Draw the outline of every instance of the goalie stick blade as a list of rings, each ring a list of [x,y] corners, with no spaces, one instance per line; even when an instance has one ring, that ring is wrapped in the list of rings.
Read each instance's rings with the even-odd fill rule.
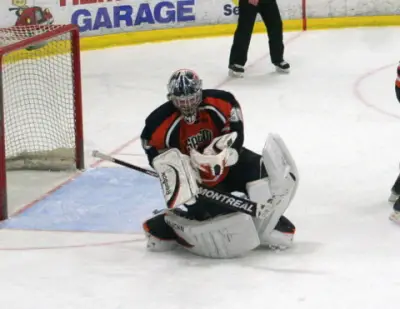
[[[207,188],[203,186],[199,186],[199,194],[208,200],[212,201],[224,207],[244,213],[256,218],[265,219],[271,214],[274,209],[273,205],[269,203],[265,205],[261,204],[239,197],[210,188]]]

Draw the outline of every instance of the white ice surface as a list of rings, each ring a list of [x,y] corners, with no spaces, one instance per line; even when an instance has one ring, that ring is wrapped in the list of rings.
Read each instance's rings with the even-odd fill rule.
[[[249,64],[260,58],[248,69],[246,79],[230,81],[222,87],[234,91],[244,110],[246,137],[245,145],[259,152],[268,133],[277,132],[283,137],[297,162],[301,176],[299,191],[286,215],[297,225],[296,243],[293,249],[279,253],[260,250],[238,260],[214,261],[197,258],[187,254],[150,254],[145,251],[141,235],[120,235],[14,231],[0,230],[0,274],[1,308],[16,309],[56,308],[113,309],[137,308],[156,309],[231,309],[254,308],[399,309],[398,297],[400,290],[400,228],[387,220],[391,208],[386,202],[391,184],[397,175],[400,151],[400,107],[394,96],[395,70],[400,48],[400,28],[382,28],[308,32],[303,34],[287,33],[286,39],[294,38],[286,47],[286,57],[293,67],[291,75],[275,75],[266,53],[267,41],[264,35],[254,35],[249,56]],[[87,152],[97,148],[109,153],[140,133],[145,116],[165,99],[165,84],[172,70],[183,67],[194,68],[202,77],[207,88],[224,82],[231,37],[196,41],[186,41],[103,50],[83,54],[85,135]],[[140,143],[133,143],[119,152],[132,161],[144,164],[144,158],[125,154],[141,154]]]

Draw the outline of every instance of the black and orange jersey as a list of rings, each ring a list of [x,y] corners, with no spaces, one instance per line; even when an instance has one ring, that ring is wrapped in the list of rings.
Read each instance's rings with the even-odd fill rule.
[[[397,68],[397,76],[395,84],[395,89],[397,98],[400,103],[400,63]]]
[[[159,107],[148,116],[145,122],[145,126],[141,134],[142,144],[151,165],[154,158],[163,151],[172,148],[180,149],[181,153],[189,155],[191,149],[195,149],[201,152],[209,145],[214,138],[232,132],[237,132],[238,136],[232,147],[239,152],[243,144],[244,138],[243,120],[240,106],[232,93],[226,91],[214,89],[205,89],[203,92],[203,99],[198,109],[198,120],[193,124],[187,124],[180,113],[170,100]],[[228,168],[225,174],[218,178],[218,181],[210,181],[209,185],[213,185],[221,181],[225,178]]]

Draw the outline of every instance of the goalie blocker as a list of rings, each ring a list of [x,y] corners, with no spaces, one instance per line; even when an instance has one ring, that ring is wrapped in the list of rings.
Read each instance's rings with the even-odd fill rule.
[[[153,112],[146,120],[146,124],[141,136],[142,144],[151,164],[158,174],[168,209],[157,212],[143,224],[148,240],[148,248],[154,251],[162,251],[181,246],[195,254],[213,258],[230,258],[242,255],[261,245],[287,247],[291,245],[295,229],[294,225],[283,215],[293,198],[297,189],[298,175],[296,164],[279,135],[269,135],[262,154],[256,154],[243,146],[244,134],[241,110],[239,104],[231,93],[213,89],[203,90],[197,74],[189,70],[179,70],[173,74],[168,84],[168,101]],[[207,194],[207,186],[222,192],[236,192],[256,203],[267,205],[268,211],[265,217],[257,218],[213,202]],[[200,182],[203,189],[198,188]]]

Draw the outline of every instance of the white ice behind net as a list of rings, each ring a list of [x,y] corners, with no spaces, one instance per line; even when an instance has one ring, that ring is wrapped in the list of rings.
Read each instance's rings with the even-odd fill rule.
[[[73,169],[75,165],[75,121],[73,73],[71,43],[70,33],[66,33],[47,41],[35,43],[26,50],[15,51],[5,55],[3,59],[2,69],[3,81],[2,85],[4,110],[6,162],[7,170],[24,169],[53,170],[60,170]],[[0,41],[3,46],[14,43],[31,36],[35,32],[26,28],[16,30],[14,26],[8,29],[0,29]]]

